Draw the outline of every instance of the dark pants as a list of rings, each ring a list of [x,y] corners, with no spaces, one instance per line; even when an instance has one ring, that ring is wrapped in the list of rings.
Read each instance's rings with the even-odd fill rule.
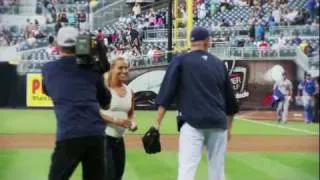
[[[56,142],[55,148],[52,157],[50,170],[49,175],[49,180],[68,180],[80,162],[82,163],[82,174],[83,180],[106,180],[106,158],[105,153],[106,145],[104,136],[89,136],[91,137],[86,137],[69,139]]]
[[[124,172],[125,164],[125,149],[124,142],[123,138],[115,138],[110,136],[106,136],[107,151],[108,173],[108,180],[121,180]]]

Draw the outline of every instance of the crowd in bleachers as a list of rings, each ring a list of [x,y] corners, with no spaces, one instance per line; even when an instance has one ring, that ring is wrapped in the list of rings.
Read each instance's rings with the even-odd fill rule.
[[[48,34],[43,27],[36,18],[33,22],[29,19],[28,18],[25,25],[17,27],[18,26],[1,26],[0,29],[0,33],[1,41],[0,46],[16,46],[18,50],[26,50],[34,48],[42,47],[47,46],[48,42],[46,38]]]
[[[0,0],[0,14],[6,14],[4,13],[12,12],[12,10],[16,11],[18,9],[11,9],[16,6],[17,6],[19,1],[17,0]]]
[[[230,47],[251,47],[263,49],[271,48],[276,49],[288,46],[298,46],[306,55],[311,56],[318,54],[319,44],[319,38],[308,38],[306,34],[296,34],[289,36],[286,33],[279,37],[279,35],[274,37],[270,36],[277,26],[297,25],[304,25],[319,26],[319,16],[316,15],[319,10],[319,2],[315,0],[218,0],[194,0],[193,12],[194,26],[202,26],[212,30],[212,41],[226,45]],[[141,56],[145,56],[156,61],[158,56],[167,48],[166,34],[156,42],[146,41],[145,32],[151,30],[157,33],[167,27],[167,23],[168,13],[167,8],[155,9],[151,7],[146,10],[138,3],[135,3],[130,13],[126,16],[120,17],[117,22],[107,25],[103,25],[96,29],[97,38],[104,42],[108,48],[108,56],[111,60],[114,56],[123,55],[129,59],[133,59]],[[63,26],[70,25],[85,29],[88,18],[87,10],[88,5],[86,1],[80,0],[38,0],[38,6],[45,7],[40,11],[44,11],[47,18],[47,23],[54,24],[56,33]],[[226,36],[221,34],[223,28],[242,28],[246,30],[245,36],[240,37],[232,32]],[[33,32],[32,39],[22,44],[43,44],[35,37],[42,36],[48,37],[48,33],[44,32],[39,34],[36,29],[28,33]],[[55,50],[51,50],[55,45],[51,43],[49,50],[46,50],[33,56],[29,54],[28,58],[38,58],[47,57],[47,54],[56,54]],[[179,5],[179,16],[184,20],[188,16],[185,3],[182,0]],[[5,34],[0,32],[0,45],[6,44],[3,39],[7,39]],[[48,43],[48,38],[38,38],[43,42]],[[101,3],[108,3],[105,1],[98,1],[97,6],[102,7]]]

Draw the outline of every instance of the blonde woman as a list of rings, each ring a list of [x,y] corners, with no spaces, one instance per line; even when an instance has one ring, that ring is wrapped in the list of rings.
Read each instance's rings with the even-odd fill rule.
[[[108,164],[107,168],[108,174],[108,180],[121,180],[124,172],[125,162],[125,147],[123,138],[126,128],[133,131],[137,129],[136,121],[134,115],[134,111],[133,94],[131,90],[125,83],[128,79],[128,64],[123,57],[116,57],[111,63],[110,67],[110,71],[104,76],[105,82],[106,87],[109,89],[112,96],[109,108],[108,110],[101,110],[101,114],[108,123],[105,131],[106,135],[106,140],[107,160]]]

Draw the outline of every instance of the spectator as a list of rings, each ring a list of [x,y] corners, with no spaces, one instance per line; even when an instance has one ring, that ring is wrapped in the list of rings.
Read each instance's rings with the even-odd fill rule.
[[[230,0],[220,0],[220,6],[219,8],[223,13],[226,9],[229,10],[231,9]]]
[[[137,55],[141,55],[140,43],[138,38],[137,38],[133,40],[131,44],[132,49],[134,54]]]
[[[116,44],[119,38],[119,35],[115,30],[111,36],[112,42],[114,44]]]
[[[288,13],[284,15],[284,20],[285,20],[287,25],[295,24],[294,23],[296,18],[299,12],[298,13],[297,9],[290,9],[290,13],[289,11]]]
[[[136,39],[138,39],[139,35],[138,31],[134,28],[130,26],[129,29],[130,36],[131,40],[131,42],[135,40]]]
[[[278,39],[277,44],[277,46],[279,49],[285,46],[286,42],[286,40],[284,36],[283,35],[282,33]]]
[[[161,48],[157,47],[156,47],[153,52],[153,58],[154,62],[159,62],[161,57]]]
[[[309,57],[312,57],[313,53],[313,47],[311,45],[310,41],[308,41],[306,47],[305,47],[303,52]]]
[[[155,15],[152,14],[150,18],[149,19],[149,24],[150,26],[154,26],[156,21]]]
[[[257,11],[256,12],[256,17],[261,18],[263,18],[264,14],[265,14],[264,11],[263,7],[258,7]]]
[[[269,32],[272,33],[273,31],[273,27],[276,25],[275,20],[275,19],[272,15],[271,13],[268,18],[267,24],[269,28]]]
[[[64,25],[68,24],[68,20],[67,16],[65,12],[64,11],[61,15],[60,20],[60,22]]]
[[[293,39],[293,44],[297,46],[299,46],[302,41],[298,34],[297,34],[294,40]]]
[[[248,37],[246,41],[245,42],[245,47],[257,47],[254,43],[254,37]]]
[[[308,44],[306,40],[303,40],[302,43],[299,44],[299,46],[300,50],[304,52],[306,47],[308,46]]]
[[[221,27],[229,27],[229,23],[224,19],[222,19],[220,26]]]
[[[269,43],[264,39],[260,39],[262,40],[258,42],[257,45],[259,48],[260,49],[264,50],[269,48]]]
[[[197,8],[198,10],[198,18],[201,19],[205,18],[205,17],[207,13],[206,6],[205,8],[205,3],[200,3],[202,4],[199,4]]]
[[[48,40],[49,44],[47,49],[47,53],[51,55],[55,55],[59,54],[59,51],[53,36],[49,36]]]
[[[308,0],[306,6],[309,16],[310,19],[311,17],[311,20],[314,20],[316,13],[316,7],[317,3],[316,0]]]
[[[59,19],[56,23],[55,28],[55,32],[58,33],[58,32],[62,26],[61,22],[60,21]]]
[[[120,48],[120,45],[115,45],[115,47],[111,53],[110,55],[110,59],[111,61],[115,59],[116,57],[123,56],[124,52],[123,53],[123,49]]]
[[[87,16],[85,11],[83,10],[78,13],[78,18],[79,28],[82,30],[84,30],[86,27]]]
[[[250,38],[255,39],[255,30],[256,32],[255,28],[255,24],[253,23],[252,23],[249,28],[249,36]]]
[[[210,12],[211,16],[215,16],[214,15],[219,9],[219,5],[215,0],[211,0],[210,7]]]
[[[164,28],[163,20],[161,16],[159,15],[157,15],[155,25],[154,24],[155,27]]]
[[[134,16],[139,17],[140,17],[141,13],[141,9],[140,4],[136,2],[132,9],[132,11],[134,14]]]
[[[9,45],[9,44],[5,38],[4,35],[1,34],[0,37],[0,47],[4,47]]]
[[[265,31],[263,26],[261,25],[263,24],[258,24],[256,29],[257,33],[256,31],[257,35],[257,40],[263,40],[265,35]]]
[[[272,13],[272,17],[273,15],[276,24],[280,24],[281,20],[282,12],[281,14],[281,9],[279,7],[275,7],[274,9],[273,7]]]
[[[242,17],[236,22],[236,26],[239,26],[240,27],[245,25],[245,23]]]
[[[31,19],[27,19],[27,24],[25,32],[25,39],[27,39],[32,36],[33,32],[32,31],[34,30],[34,26],[30,20]]]
[[[293,24],[296,25],[301,25],[306,24],[306,18],[308,15],[304,13],[304,11],[303,10],[299,10],[298,14],[295,19]]]
[[[319,26],[319,18],[318,20],[314,20],[311,25],[314,26]]]
[[[105,37],[105,36],[101,29],[99,29],[97,34],[96,37],[97,41],[102,41],[100,42],[104,41]]]
[[[74,12],[75,11],[71,11],[68,13],[67,20],[68,18],[68,23],[71,25],[75,25],[76,23],[76,16]]]
[[[149,49],[148,53],[147,51],[147,56],[150,61],[153,59],[154,55],[154,50],[153,49]]]

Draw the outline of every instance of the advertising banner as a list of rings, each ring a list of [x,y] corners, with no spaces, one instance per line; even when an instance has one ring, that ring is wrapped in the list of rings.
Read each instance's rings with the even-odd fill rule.
[[[270,61],[252,60],[243,60],[239,61],[224,61],[229,73],[229,77],[233,86],[236,98],[239,100],[241,109],[267,109],[271,100],[272,91],[274,83],[280,78],[283,71],[287,72],[289,80],[293,83],[294,87],[296,93],[297,77],[296,79],[297,67],[293,61],[285,60]],[[131,76],[128,86],[132,88],[135,95],[135,101],[137,108],[155,108],[155,99],[158,93],[166,71],[166,66],[161,69],[155,69],[137,70],[140,72],[130,72],[136,76]]]
[[[36,74],[28,74],[27,77],[27,96],[26,94],[27,100],[27,107],[53,107],[52,99],[43,93],[42,82],[42,75],[38,73]]]

